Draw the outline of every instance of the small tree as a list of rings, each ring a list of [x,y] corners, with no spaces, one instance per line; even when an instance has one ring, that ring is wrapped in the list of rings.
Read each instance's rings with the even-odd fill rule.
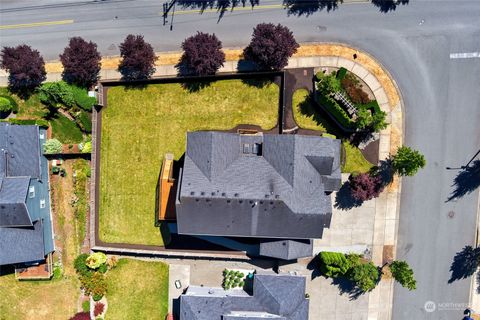
[[[101,56],[97,49],[97,45],[95,43],[86,41],[80,37],[74,37],[70,39],[69,44],[64,50],[63,54],[59,56],[63,66],[62,79],[69,83],[77,85],[81,87],[87,88],[96,83],[99,77],[99,73],[101,68]]]
[[[104,310],[105,306],[103,303],[99,302],[97,302],[96,304],[95,302],[94,311],[94,316],[96,317],[102,314]]]
[[[393,261],[390,265],[390,269],[395,280],[399,282],[401,285],[409,290],[416,290],[416,282],[413,271],[410,267],[406,261]]]
[[[328,252],[324,251],[319,253],[320,270],[325,276],[334,278],[339,277],[344,275],[348,272],[351,267],[351,263],[347,258],[345,254],[341,253],[333,252]]]
[[[367,173],[363,173],[356,175],[350,175],[349,180],[351,193],[353,198],[359,201],[367,201],[374,198],[378,197],[384,188],[381,177],[376,175],[371,175]]]
[[[257,25],[254,29],[250,44],[244,49],[244,57],[248,60],[252,61],[262,70],[280,70],[288,64],[288,59],[295,53],[296,53],[299,46],[294,37],[292,32],[286,27],[279,24],[275,25],[271,23],[262,23]]]
[[[128,81],[148,79],[155,71],[154,65],[157,58],[156,57],[152,46],[144,40],[143,36],[130,34],[126,38],[123,43],[120,44],[120,54],[122,59],[118,67],[118,71],[122,74],[122,78]]]
[[[397,154],[392,157],[392,166],[395,172],[402,176],[412,176],[416,174],[418,170],[426,165],[426,161],[423,155],[417,151],[410,148],[406,146],[402,146],[397,150]]]
[[[8,82],[10,90],[24,97],[28,95],[43,82],[46,78],[45,63],[43,58],[38,51],[33,49],[29,46],[25,45],[20,45],[16,47],[3,47],[0,55],[1,57],[1,67],[9,72]]]
[[[225,55],[222,49],[222,44],[214,34],[210,34],[199,32],[197,34],[186,39],[182,44],[182,48],[184,52],[178,65],[177,66],[178,69],[185,67],[188,73],[201,76],[215,74],[225,61]]]
[[[361,291],[366,292],[370,291],[374,289],[378,281],[379,277],[379,273],[377,267],[371,262],[359,264],[352,268],[350,274],[350,278],[356,285]]]

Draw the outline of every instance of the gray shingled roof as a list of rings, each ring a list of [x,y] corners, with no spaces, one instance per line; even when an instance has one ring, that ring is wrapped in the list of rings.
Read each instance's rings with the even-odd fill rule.
[[[253,296],[249,296],[244,291],[234,290],[224,291],[221,288],[189,287],[186,293],[180,297],[180,319],[185,320],[234,320],[238,319],[247,320],[253,320],[262,319],[262,315],[275,315],[278,320],[308,320],[308,301],[305,297],[305,277],[285,275],[263,275],[257,274],[254,278]]]
[[[0,265],[37,261],[43,260],[45,257],[43,235],[43,227],[41,221],[38,221],[33,223],[33,228],[0,228]]]
[[[324,227],[329,225],[331,213],[331,198],[326,192],[339,189],[340,183],[340,141],[316,136],[266,134],[262,135],[243,135],[221,132],[200,132],[187,133],[187,148],[177,204],[177,214],[178,232],[184,234],[297,238],[320,238]]]
[[[311,257],[313,253],[313,242],[310,240],[296,241],[298,240],[280,240],[278,241],[266,241],[260,243],[259,255],[264,256],[276,258],[286,260],[291,260],[306,257]]]
[[[54,250],[52,224],[51,226],[48,181],[48,162],[41,152],[41,145],[45,140],[45,130],[41,129],[42,135],[38,126],[27,126],[11,125],[7,123],[0,123],[0,265],[15,263],[29,262],[43,260],[46,254]],[[31,195],[28,191],[32,188]]]

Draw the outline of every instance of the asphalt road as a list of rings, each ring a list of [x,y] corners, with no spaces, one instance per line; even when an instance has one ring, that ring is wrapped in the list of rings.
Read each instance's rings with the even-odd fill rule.
[[[392,73],[401,90],[405,105],[405,132],[406,144],[418,149],[426,156],[428,166],[414,178],[404,178],[399,228],[398,257],[407,260],[413,267],[418,282],[416,291],[409,292],[397,285],[394,295],[394,319],[459,319],[469,300],[471,279],[448,283],[453,257],[466,245],[474,245],[478,204],[478,190],[454,201],[445,202],[453,190],[452,183],[459,171],[445,168],[463,166],[480,148],[480,58],[450,59],[450,53],[480,52],[480,1],[414,1],[386,15],[370,4],[345,4],[331,12],[317,12],[307,17],[290,15],[274,1],[261,1],[258,10],[243,9],[225,13],[221,21],[215,10],[201,15],[178,8],[170,31],[170,24],[163,26],[161,1],[130,0],[106,1],[2,0],[0,12],[0,37],[2,46],[26,43],[40,50],[46,59],[56,59],[66,44],[69,37],[79,35],[98,43],[100,51],[105,55],[118,54],[118,45],[128,33],[142,34],[159,51],[178,50],[182,40],[197,31],[215,32],[226,46],[244,46],[248,43],[253,26],[260,22],[278,22],[290,27],[299,42],[324,41],[346,42],[371,53]],[[437,304],[435,312],[425,312],[424,305],[428,300]],[[62,24],[46,26],[40,23],[59,20]],[[10,26],[40,22],[37,26]],[[448,216],[450,211],[454,212],[453,219]]]

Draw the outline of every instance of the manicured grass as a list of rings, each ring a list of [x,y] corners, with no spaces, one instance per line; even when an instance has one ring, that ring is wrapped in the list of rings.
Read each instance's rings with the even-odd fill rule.
[[[158,245],[163,245],[163,240],[159,228],[154,226],[156,187],[162,161],[165,153],[172,152],[177,160],[185,151],[186,132],[198,130],[221,130],[230,129],[239,124],[256,124],[267,130],[277,125],[279,90],[277,85],[271,84],[261,88],[246,85],[239,80],[225,80],[213,83],[197,92],[189,92],[179,84],[166,84],[150,85],[143,89],[128,89],[122,86],[108,89],[108,105],[102,112],[102,127],[99,216],[100,237],[102,241]]]
[[[0,276],[0,291],[2,294],[0,301],[0,319],[69,319],[76,311],[76,300],[79,295],[79,284],[75,275],[70,275],[65,278],[47,281],[20,281],[14,279],[14,273],[8,275]]]
[[[108,304],[107,319],[155,319],[164,320],[168,311],[168,283],[169,279],[168,270],[168,265],[160,262],[150,262],[131,259],[120,259],[116,267],[108,272],[106,276],[108,288],[107,294]]]
[[[52,137],[57,139],[61,142],[65,144],[71,144],[78,143],[82,142],[83,136],[81,130],[75,122],[70,120],[63,115],[59,113],[54,116],[54,118],[49,121],[52,127]]]
[[[22,100],[15,95],[10,93],[6,87],[0,87],[0,95],[9,96],[15,100],[18,106],[17,118],[22,119],[40,119],[46,117],[49,111],[48,108],[41,103],[38,97],[35,93],[26,100]]]
[[[310,93],[305,89],[299,89],[294,92],[292,101],[293,111],[295,121],[299,127],[306,129],[315,130],[326,132],[326,128],[323,126],[321,118],[315,109],[310,97]]]
[[[345,148],[346,156],[346,160],[345,164],[342,169],[342,172],[349,172],[347,173],[356,172],[364,173],[369,171],[373,166],[371,163],[366,160],[360,150],[352,145],[348,142],[344,140],[343,144]]]

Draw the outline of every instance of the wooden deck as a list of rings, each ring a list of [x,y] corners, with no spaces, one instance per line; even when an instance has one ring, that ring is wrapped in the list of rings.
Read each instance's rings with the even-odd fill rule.
[[[45,262],[38,265],[26,267],[19,267],[15,269],[15,278],[18,280],[47,280],[51,278],[53,274],[53,258],[51,253],[46,256]]]
[[[173,179],[173,164],[174,166],[173,154],[166,154],[163,162],[161,171],[159,179],[159,186],[158,209],[159,221],[172,221],[176,220],[175,203],[175,194],[176,190],[175,185],[175,179]]]

